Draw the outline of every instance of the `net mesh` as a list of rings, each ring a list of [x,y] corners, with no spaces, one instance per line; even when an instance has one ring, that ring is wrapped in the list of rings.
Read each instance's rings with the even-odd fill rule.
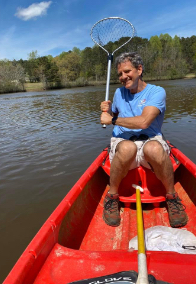
[[[131,40],[131,39],[136,33],[134,26],[128,21],[124,19],[115,17],[110,17],[112,18],[108,18],[101,20],[95,24],[92,28],[91,32],[91,36],[94,42],[98,44],[99,46],[104,47],[107,52],[109,43],[115,43],[119,46],[109,46],[110,52],[115,51],[124,45]],[[113,50],[110,49],[112,48]]]

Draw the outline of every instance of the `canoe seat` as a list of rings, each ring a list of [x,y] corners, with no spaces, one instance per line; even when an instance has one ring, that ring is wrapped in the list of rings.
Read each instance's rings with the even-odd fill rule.
[[[125,207],[129,207],[131,203],[136,203],[136,194],[134,189],[131,189],[132,185],[133,183],[142,187],[144,191],[141,195],[141,202],[144,203],[150,203],[157,207],[159,206],[160,202],[164,202],[166,198],[165,197],[165,191],[163,186],[160,181],[159,182],[152,171],[142,166],[141,166],[137,168],[129,171],[129,172],[122,182],[120,187],[124,189],[120,190],[119,188],[119,195],[120,201],[124,203]],[[110,165],[109,156],[107,156],[102,165],[103,170],[110,176]],[[171,154],[170,158],[172,162],[174,173],[180,164],[179,162],[175,160],[175,159]],[[156,187],[155,191],[152,187]],[[151,180],[153,180],[153,183],[151,183]],[[130,195],[131,191],[133,193]],[[147,181],[148,178],[148,183]]]
[[[141,166],[137,168],[137,172],[139,175],[139,177],[137,185],[141,186],[142,187],[144,191],[142,192],[141,193],[141,202],[144,203],[153,203],[155,207],[158,207],[160,202],[164,202],[166,199],[164,195],[154,196],[152,195],[147,186],[147,180],[146,169],[143,167]],[[119,196],[120,201],[124,203],[125,205],[125,207],[129,207],[131,203],[136,203],[136,193],[133,194],[133,195],[126,197],[128,196]]]

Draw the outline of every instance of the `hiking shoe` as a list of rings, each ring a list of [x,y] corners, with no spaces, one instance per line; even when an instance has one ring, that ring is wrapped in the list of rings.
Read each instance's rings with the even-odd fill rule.
[[[120,217],[119,195],[117,194],[112,195],[112,194],[107,193],[104,200],[103,221],[104,220],[107,225],[115,227],[120,225]]]
[[[173,193],[175,194],[166,194],[166,201],[168,208],[169,219],[171,227],[179,227],[184,226],[186,225],[188,221],[188,217],[185,211],[186,207],[181,203],[181,199],[179,197],[177,193]]]

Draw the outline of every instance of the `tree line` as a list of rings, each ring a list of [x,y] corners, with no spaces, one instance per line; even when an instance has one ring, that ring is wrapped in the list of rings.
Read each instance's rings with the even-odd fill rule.
[[[22,90],[25,90],[24,85],[25,82],[41,82],[44,89],[61,88],[75,86],[84,86],[90,84],[95,84],[102,83],[106,80],[107,72],[107,54],[98,45],[91,47],[86,47],[83,51],[76,47],[70,51],[62,53],[55,57],[49,56],[39,56],[36,50],[28,54],[28,60],[0,60],[0,93]],[[173,38],[168,34],[162,34],[159,36],[153,36],[149,39],[139,37],[135,37],[126,45],[120,49],[114,54],[114,58],[124,51],[136,51],[142,56],[145,68],[144,78],[150,80],[170,79],[183,78],[186,74],[191,73],[196,74],[196,36],[187,37],[187,38],[175,36]],[[110,52],[116,49],[124,39],[114,42],[110,42],[104,47]],[[118,82],[117,74],[113,63],[111,71],[111,82]]]

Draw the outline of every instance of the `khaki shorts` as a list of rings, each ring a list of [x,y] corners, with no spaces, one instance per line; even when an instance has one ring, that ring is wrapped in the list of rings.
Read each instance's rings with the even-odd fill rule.
[[[167,153],[169,156],[170,150],[170,149],[167,143],[163,138],[163,137],[159,135],[150,138],[147,140],[140,140],[133,142],[136,144],[137,148],[137,152],[135,160],[131,163],[130,168],[130,170],[138,167],[141,165],[149,169],[151,169],[151,168],[147,161],[145,160],[143,150],[144,145],[149,141],[153,141],[153,140],[157,141],[161,144],[163,148]],[[114,157],[116,150],[117,145],[122,141],[126,140],[122,138],[111,137],[110,149],[109,158],[111,162]]]

